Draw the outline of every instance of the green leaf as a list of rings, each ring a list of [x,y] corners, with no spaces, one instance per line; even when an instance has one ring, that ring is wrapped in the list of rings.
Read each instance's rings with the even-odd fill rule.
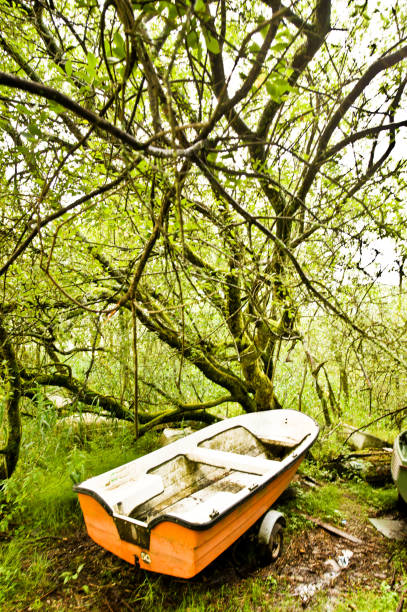
[[[168,9],[168,18],[170,21],[174,21],[178,16],[177,9],[175,5],[169,4]]]
[[[31,116],[32,114],[30,110],[21,104],[17,104],[17,107],[16,107],[19,112],[20,113],[22,114]]]
[[[281,102],[281,97],[286,93],[293,90],[290,84],[284,79],[280,77],[276,77],[269,79],[266,83],[266,89],[268,93],[273,100],[277,102]]]
[[[88,80],[87,82],[91,83],[95,80],[97,75],[96,74],[96,70],[88,67],[87,72],[88,76]]]
[[[187,44],[190,48],[195,49],[199,46],[199,37],[196,31],[192,30],[194,31],[189,32],[186,39],[187,40]]]
[[[87,55],[87,66],[86,70],[88,77],[87,82],[91,82],[96,78],[97,74],[96,67],[97,63],[97,59],[94,54],[89,52]]]
[[[42,135],[41,131],[36,123],[30,123],[28,126],[28,130],[30,134],[41,137],[40,136]]]
[[[250,45],[249,50],[251,53],[256,54],[260,51],[260,46],[255,42],[254,42]]]
[[[286,29],[280,29],[277,34],[276,37],[276,39],[280,40],[284,40],[284,39],[288,42],[290,42],[292,40],[292,36],[289,30],[290,29],[284,28]]]
[[[280,42],[275,44],[270,49],[276,53],[279,53],[287,48],[288,44],[289,43]]]
[[[197,13],[201,13],[206,14],[206,6],[204,0],[196,0],[194,8],[196,14]]]
[[[123,38],[119,32],[115,32],[113,39],[114,45],[112,50],[114,55],[120,59],[124,59],[126,56],[125,43]]]
[[[79,565],[76,572],[76,576],[77,578],[79,574],[82,570],[84,566],[84,563],[83,563]]]
[[[86,65],[86,69],[84,69],[77,71],[76,76],[82,81],[87,84],[89,84],[93,81],[94,77],[89,70],[89,69]]]
[[[272,81],[271,82],[270,80],[266,82],[266,88],[267,92],[273,100],[277,101],[278,98],[277,91]]]
[[[87,59],[88,67],[95,69],[96,69],[97,63],[97,59],[95,55],[93,53],[89,52],[87,54]]]
[[[65,70],[66,74],[70,77],[72,74],[73,69],[72,62],[71,60],[67,60],[65,63]]]
[[[205,36],[206,44],[208,51],[209,51],[214,54],[219,54],[220,52],[220,47],[218,42],[208,31]]]
[[[47,104],[51,111],[55,112],[57,114],[64,112],[65,109],[61,105],[56,102],[52,100],[47,100]]]
[[[124,79],[126,71],[126,66],[127,65],[123,64],[117,69],[117,73],[119,74],[120,78]]]

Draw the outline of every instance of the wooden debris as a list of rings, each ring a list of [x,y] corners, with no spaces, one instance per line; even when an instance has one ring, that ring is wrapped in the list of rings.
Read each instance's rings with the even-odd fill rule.
[[[303,476],[301,480],[302,480],[303,484],[311,488],[316,488],[321,486],[321,483],[309,476]]]
[[[363,542],[361,539],[332,525],[328,523],[323,522],[319,519],[314,518],[306,515],[306,518],[318,526],[333,534],[348,540],[356,544],[362,544]]]
[[[324,463],[324,467],[335,472],[342,477],[350,477],[357,475],[370,484],[379,485],[390,484],[392,480],[390,468],[392,455],[391,450],[381,449],[368,449],[341,455]]]

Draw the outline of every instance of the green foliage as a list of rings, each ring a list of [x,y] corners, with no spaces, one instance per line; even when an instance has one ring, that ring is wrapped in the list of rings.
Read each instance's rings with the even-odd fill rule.
[[[60,574],[60,576],[63,580],[63,584],[66,584],[73,580],[77,580],[81,571],[83,570],[84,564],[80,564],[75,572],[66,571]]]
[[[1,527],[23,539],[29,527],[53,532],[79,521],[72,485],[151,449],[153,434],[134,445],[133,432],[118,428],[95,436],[56,430],[57,418],[73,413],[121,410],[125,418],[136,411],[135,382],[143,422],[178,406],[177,421],[184,423],[182,408],[228,398],[207,412],[224,417],[277,405],[304,410],[321,424],[321,438],[312,451],[315,461],[304,466],[310,475],[324,478],[323,461],[341,451],[333,432],[340,420],[360,426],[400,407],[407,393],[406,297],[403,286],[406,228],[406,159],[398,153],[401,128],[389,127],[406,110],[404,92],[406,19],[402,3],[382,3],[380,10],[370,11],[366,3],[333,3],[330,19],[327,2],[287,2],[293,14],[274,13],[269,3],[150,2],[16,3],[0,0],[0,242],[1,318],[16,354],[22,381],[23,438],[17,471],[5,486]],[[333,484],[311,494],[298,492],[292,528],[307,528],[303,514],[313,514],[337,523],[341,516],[341,497]],[[392,507],[393,492],[375,492],[355,482],[353,493],[376,508]],[[9,435],[4,384],[8,364],[0,364],[0,444],[3,449]],[[261,598],[261,589],[255,581],[246,594],[232,594],[235,607],[252,610]],[[405,424],[402,414],[381,420],[373,427],[392,438]],[[384,283],[386,263],[379,251],[392,252],[400,274],[390,287]],[[141,598],[147,606],[159,605],[148,579]],[[55,410],[49,389],[63,393],[69,405]],[[213,605],[208,594],[194,602],[192,590],[187,606]],[[80,581],[79,565],[66,571],[67,583]]]
[[[220,52],[220,47],[218,42],[217,39],[213,37],[209,31],[205,30],[204,31],[204,35],[206,44],[208,51],[209,51],[214,54],[219,54]]]
[[[39,419],[28,424],[25,428],[20,463],[14,476],[5,485],[3,494],[7,510],[4,527],[11,523],[20,523],[24,519],[21,529],[24,534],[30,525],[53,532],[58,531],[63,525],[78,519],[78,507],[76,495],[72,490],[73,485],[89,477],[106,471],[131,460],[153,449],[155,444],[154,434],[148,434],[135,444],[133,432],[113,427],[92,434],[90,439],[78,439],[76,432],[66,428],[61,431],[55,424],[51,428],[46,421]],[[48,429],[47,434],[43,435],[44,428]]]
[[[8,480],[0,494],[0,535],[9,535],[10,541],[3,542],[0,551],[0,608],[7,610],[16,609],[17,602],[35,599],[35,594],[45,592],[53,587],[56,580],[67,586],[78,580],[84,566],[79,561],[75,569],[68,569],[58,576],[53,576],[52,563],[43,549],[49,542],[64,540],[63,534],[77,529],[82,520],[76,494],[72,490],[72,480],[77,480],[79,475],[84,479],[120,465],[154,449],[156,444],[155,435],[147,435],[135,444],[134,436],[121,429],[96,433],[88,440],[79,441],[75,434],[67,430],[62,431],[49,423],[53,418],[47,421],[43,418],[33,421],[26,425],[22,449],[22,460],[12,478]],[[85,594],[90,590],[86,584],[80,587]],[[43,435],[45,429],[48,435]]]
[[[357,483],[353,483],[349,485],[351,491],[370,508],[383,513],[392,511],[396,507],[397,501],[397,489],[392,485],[385,487],[374,488],[370,486],[365,482],[362,481]]]
[[[405,546],[403,542],[396,543],[396,545],[392,554],[392,560],[395,567],[395,570],[401,574],[405,585],[407,582],[407,551]]]
[[[290,518],[287,530],[294,532],[305,527],[310,527],[311,523],[308,521],[307,516],[318,517],[331,523],[340,524],[343,517],[341,508],[343,497],[337,484],[328,484],[320,488],[312,489],[306,492],[298,487],[294,487],[295,495],[293,500],[284,504],[284,506],[290,514]]]
[[[372,592],[353,591],[347,596],[343,597],[343,601],[339,602],[334,608],[335,612],[344,612],[349,610],[349,604],[361,612],[370,612],[374,610],[378,612],[389,612],[397,610],[400,598],[399,593],[395,591],[386,583],[382,583],[378,589]]]

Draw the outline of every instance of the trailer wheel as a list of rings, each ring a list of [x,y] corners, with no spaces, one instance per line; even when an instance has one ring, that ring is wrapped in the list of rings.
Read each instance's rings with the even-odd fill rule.
[[[274,527],[270,536],[268,547],[271,560],[273,563],[281,555],[283,548],[283,525],[279,522],[277,522]]]
[[[281,554],[283,549],[283,529],[286,523],[285,518],[280,512],[271,509],[264,517],[260,527],[258,537],[262,559],[266,564],[276,561]]]
[[[407,515],[407,503],[403,498],[400,493],[399,491],[398,494],[397,505],[399,510],[402,514]]]

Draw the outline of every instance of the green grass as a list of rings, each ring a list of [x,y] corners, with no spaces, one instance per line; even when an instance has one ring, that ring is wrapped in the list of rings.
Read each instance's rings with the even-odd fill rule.
[[[3,546],[0,550],[0,609],[6,609],[8,604],[16,604],[20,601],[22,604],[33,592],[46,590],[49,586],[49,572],[50,562],[42,552],[36,548],[36,542],[27,538],[18,537],[6,546]],[[29,556],[30,562],[26,563]]]
[[[357,482],[350,482],[348,486],[355,496],[367,506],[372,509],[379,510],[383,513],[389,511],[394,510],[397,504],[397,499],[398,495],[395,486],[391,485],[376,488],[363,481]]]
[[[73,484],[117,466],[153,450],[156,442],[153,434],[147,435],[135,443],[133,435],[127,431],[119,430],[97,434],[89,439],[78,437],[66,431],[58,432],[53,424],[41,419],[27,423],[25,428],[20,460],[16,471],[0,493],[0,534],[10,534],[11,541],[0,541],[0,609],[14,610],[19,602],[33,601],[33,594],[46,591],[50,586],[50,576],[52,568],[42,548],[48,539],[78,528],[82,521],[76,494],[72,490]],[[35,609],[43,607],[41,602],[37,602]]]
[[[54,427],[49,427],[46,436],[43,435],[43,425],[36,421],[29,424],[25,429],[20,459],[14,475],[5,485],[3,496],[5,502],[13,503],[14,512],[24,513],[24,523],[35,524],[38,529],[58,529],[76,513],[76,495],[72,489],[73,485],[87,478],[109,470],[146,453],[154,448],[155,438],[153,434],[146,435],[135,443],[131,431],[117,428],[110,431],[96,433],[90,438],[80,437],[69,431],[58,432]],[[40,442],[34,445],[31,441],[36,439]]]
[[[401,596],[396,592],[386,583],[383,583],[379,589],[372,591],[351,591],[340,598],[343,601],[338,601],[337,605],[333,608],[333,612],[349,612],[350,609],[354,609],[360,612],[391,612],[396,610]]]

